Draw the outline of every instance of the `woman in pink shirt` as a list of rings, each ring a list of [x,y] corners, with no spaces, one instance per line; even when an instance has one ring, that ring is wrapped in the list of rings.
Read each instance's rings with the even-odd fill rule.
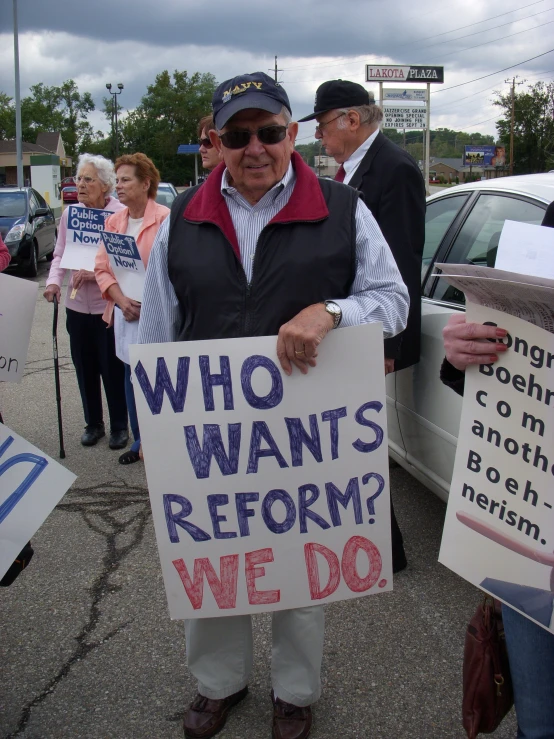
[[[102,378],[108,406],[110,421],[110,449],[123,449],[128,442],[128,424],[124,385],[124,366],[115,354],[115,340],[113,327],[108,329],[102,319],[107,304],[95,280],[94,272],[79,270],[71,273],[65,300],[67,320],[66,324],[70,339],[71,354],[76,371],[83,407],[86,426],[80,442],[85,446],[92,446],[105,435],[100,380]],[[79,158],[77,173],[78,201],[84,206],[117,212],[124,207],[118,200],[110,196],[116,183],[113,162],[101,156],[82,154]],[[51,303],[56,296],[59,302],[65,270],[59,266],[65,249],[68,221],[68,208],[63,212],[60,222],[57,242],[44,296]]]
[[[119,199],[127,208],[106,219],[105,230],[134,237],[143,263],[146,268],[152,246],[160,226],[170,212],[168,207],[156,203],[155,199],[160,178],[159,172],[152,161],[142,153],[120,156],[116,162],[116,188]],[[107,303],[104,318],[107,324],[115,327],[116,354],[125,363],[125,388],[130,424],[135,443],[119,459],[120,464],[130,464],[140,460],[140,436],[131,377],[128,346],[137,342],[138,327],[141,303],[125,295],[112,270],[105,248],[102,244],[97,252],[95,270],[97,282]]]

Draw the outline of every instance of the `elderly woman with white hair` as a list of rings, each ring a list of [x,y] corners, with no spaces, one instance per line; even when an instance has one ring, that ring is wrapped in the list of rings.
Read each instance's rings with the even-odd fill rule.
[[[128,441],[128,422],[124,383],[124,364],[116,357],[114,327],[107,328],[102,318],[107,304],[102,296],[93,271],[79,270],[71,272],[65,302],[67,319],[66,324],[70,339],[71,356],[75,367],[82,401],[85,421],[85,430],[81,437],[81,443],[85,446],[95,445],[105,434],[100,380],[102,379],[108,406],[110,425],[109,447],[113,449],[123,449]],[[79,204],[89,207],[115,212],[125,208],[118,200],[110,196],[115,186],[115,175],[113,163],[100,155],[82,154],[79,158],[76,178]],[[60,222],[56,246],[44,296],[51,303],[55,297],[59,300],[65,273],[60,264],[65,248],[68,223],[68,209],[63,212]]]

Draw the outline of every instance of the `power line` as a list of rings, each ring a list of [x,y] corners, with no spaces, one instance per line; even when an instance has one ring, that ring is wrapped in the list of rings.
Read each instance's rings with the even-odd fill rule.
[[[554,48],[531,58],[522,61],[492,73],[452,86],[447,88],[443,88],[438,90],[432,91],[431,94],[437,94],[442,92],[460,87],[489,77],[520,66],[521,65],[534,60],[542,57],[554,51]]]

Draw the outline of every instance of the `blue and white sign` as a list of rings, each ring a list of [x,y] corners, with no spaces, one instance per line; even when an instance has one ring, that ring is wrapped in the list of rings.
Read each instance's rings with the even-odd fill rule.
[[[111,232],[103,232],[102,237],[114,275],[124,295],[138,302],[142,302],[145,276],[145,269],[134,237]]]
[[[84,270],[93,271],[96,254],[99,246],[102,242],[100,234],[103,232],[105,219],[114,213],[110,211],[79,206],[69,206],[68,213],[68,225],[65,248],[60,265],[63,269]]]
[[[4,425],[0,423],[0,578],[5,574],[21,550],[42,524],[75,480],[75,475]]]
[[[415,101],[427,102],[427,89],[415,88],[383,88],[383,99],[385,102],[390,101],[395,101],[400,102],[404,101],[408,102]]]

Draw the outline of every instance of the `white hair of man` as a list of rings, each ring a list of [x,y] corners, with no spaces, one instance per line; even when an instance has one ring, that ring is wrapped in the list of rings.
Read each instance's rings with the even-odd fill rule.
[[[96,155],[84,153],[79,156],[77,170],[77,176],[78,176],[83,167],[89,164],[93,165],[95,167],[98,177],[103,184],[108,186],[108,192],[114,191],[116,180],[114,165],[112,161],[100,155]]]
[[[375,104],[368,105],[355,106],[348,108],[336,109],[339,114],[347,115],[349,111],[354,111],[358,113],[361,125],[371,125],[375,124],[379,125],[383,120],[383,111],[381,107]],[[347,124],[343,116],[337,120],[337,128],[342,129],[346,128]]]

